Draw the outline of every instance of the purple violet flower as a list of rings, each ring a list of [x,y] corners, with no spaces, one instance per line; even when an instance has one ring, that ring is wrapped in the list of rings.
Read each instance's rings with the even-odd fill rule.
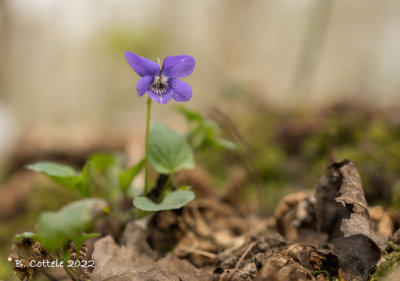
[[[147,92],[150,97],[151,98],[161,104],[167,104],[172,98],[179,102],[185,102],[191,99],[192,95],[192,90],[190,85],[176,78],[189,76],[193,72],[195,65],[195,61],[192,57],[187,55],[173,56],[166,57],[163,62],[161,69],[157,63],[153,61],[129,52],[125,52],[125,56],[130,66],[138,75],[142,77],[137,83],[137,91],[139,96],[143,96]]]

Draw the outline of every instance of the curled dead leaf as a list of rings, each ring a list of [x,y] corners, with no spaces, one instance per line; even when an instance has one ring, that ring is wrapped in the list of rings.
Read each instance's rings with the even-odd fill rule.
[[[316,204],[317,226],[319,230],[328,234],[333,246],[331,253],[336,256],[341,267],[340,274],[345,280],[351,280],[366,281],[368,271],[380,260],[380,250],[376,243],[372,240],[373,236],[371,230],[367,203],[364,194],[360,178],[354,162],[347,160],[331,164],[328,168],[327,174],[321,178],[317,185],[316,196]]]

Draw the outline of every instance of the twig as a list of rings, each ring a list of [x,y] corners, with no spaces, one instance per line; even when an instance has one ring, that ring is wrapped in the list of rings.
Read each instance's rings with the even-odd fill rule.
[[[204,251],[205,250],[193,249],[187,249],[186,252],[191,254],[195,254],[207,257],[213,260],[215,260],[217,255],[210,252]]]
[[[249,252],[257,243],[257,241],[255,241],[251,243],[241,257],[238,261],[235,267],[228,275],[225,280],[227,281],[232,280],[232,279],[234,275],[237,271],[238,270],[240,265]]]

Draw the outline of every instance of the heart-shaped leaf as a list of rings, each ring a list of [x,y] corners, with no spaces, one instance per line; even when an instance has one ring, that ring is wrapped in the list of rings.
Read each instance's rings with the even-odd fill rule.
[[[149,147],[149,160],[156,171],[160,173],[169,174],[176,172],[183,169],[190,169],[194,167],[194,158],[192,150],[185,138],[174,131],[162,123],[155,122],[150,132]]]
[[[158,204],[153,202],[153,201],[146,197],[141,197],[135,198],[134,203],[135,207],[141,210],[146,211],[158,211],[165,210],[178,209],[182,207],[195,198],[194,192],[187,190],[178,190],[170,193],[166,196],[162,202]]]
[[[36,233],[38,241],[40,242],[45,249],[51,252],[58,248],[63,247],[66,242],[70,240],[78,242],[82,232],[88,229],[95,218],[101,214],[109,212],[109,206],[105,200],[93,198],[91,199],[86,199],[74,202],[67,205],[57,212],[51,212],[49,211],[41,213],[36,228]]]

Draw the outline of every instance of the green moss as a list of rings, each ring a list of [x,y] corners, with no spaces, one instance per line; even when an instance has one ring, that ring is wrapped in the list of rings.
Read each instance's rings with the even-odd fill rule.
[[[313,189],[329,162],[329,153],[333,152],[335,160],[350,159],[355,161],[360,174],[369,204],[379,204],[396,208],[400,207],[400,162],[396,159],[400,159],[400,127],[390,115],[381,114],[377,115],[371,110],[359,106],[347,104],[320,110],[310,111],[295,110],[284,112],[277,112],[267,108],[254,107],[244,116],[240,116],[234,121],[245,140],[249,152],[246,160],[252,162],[268,194],[273,193],[273,188],[286,189],[296,187]],[[208,163],[208,170],[221,172],[220,166],[225,169],[231,165],[241,165],[240,158],[232,160],[220,162],[219,154],[214,154],[214,159],[204,158]]]
[[[326,270],[316,270],[311,273],[315,276],[315,277],[321,274],[323,274],[327,281],[339,281],[339,279],[335,277],[331,276],[331,274]]]
[[[385,261],[380,264],[380,265],[376,267],[370,275],[370,281],[377,281],[381,280],[385,277],[391,272],[399,266],[400,262],[400,245],[395,244],[391,242],[389,242],[388,241],[386,250],[382,251],[382,254]]]

